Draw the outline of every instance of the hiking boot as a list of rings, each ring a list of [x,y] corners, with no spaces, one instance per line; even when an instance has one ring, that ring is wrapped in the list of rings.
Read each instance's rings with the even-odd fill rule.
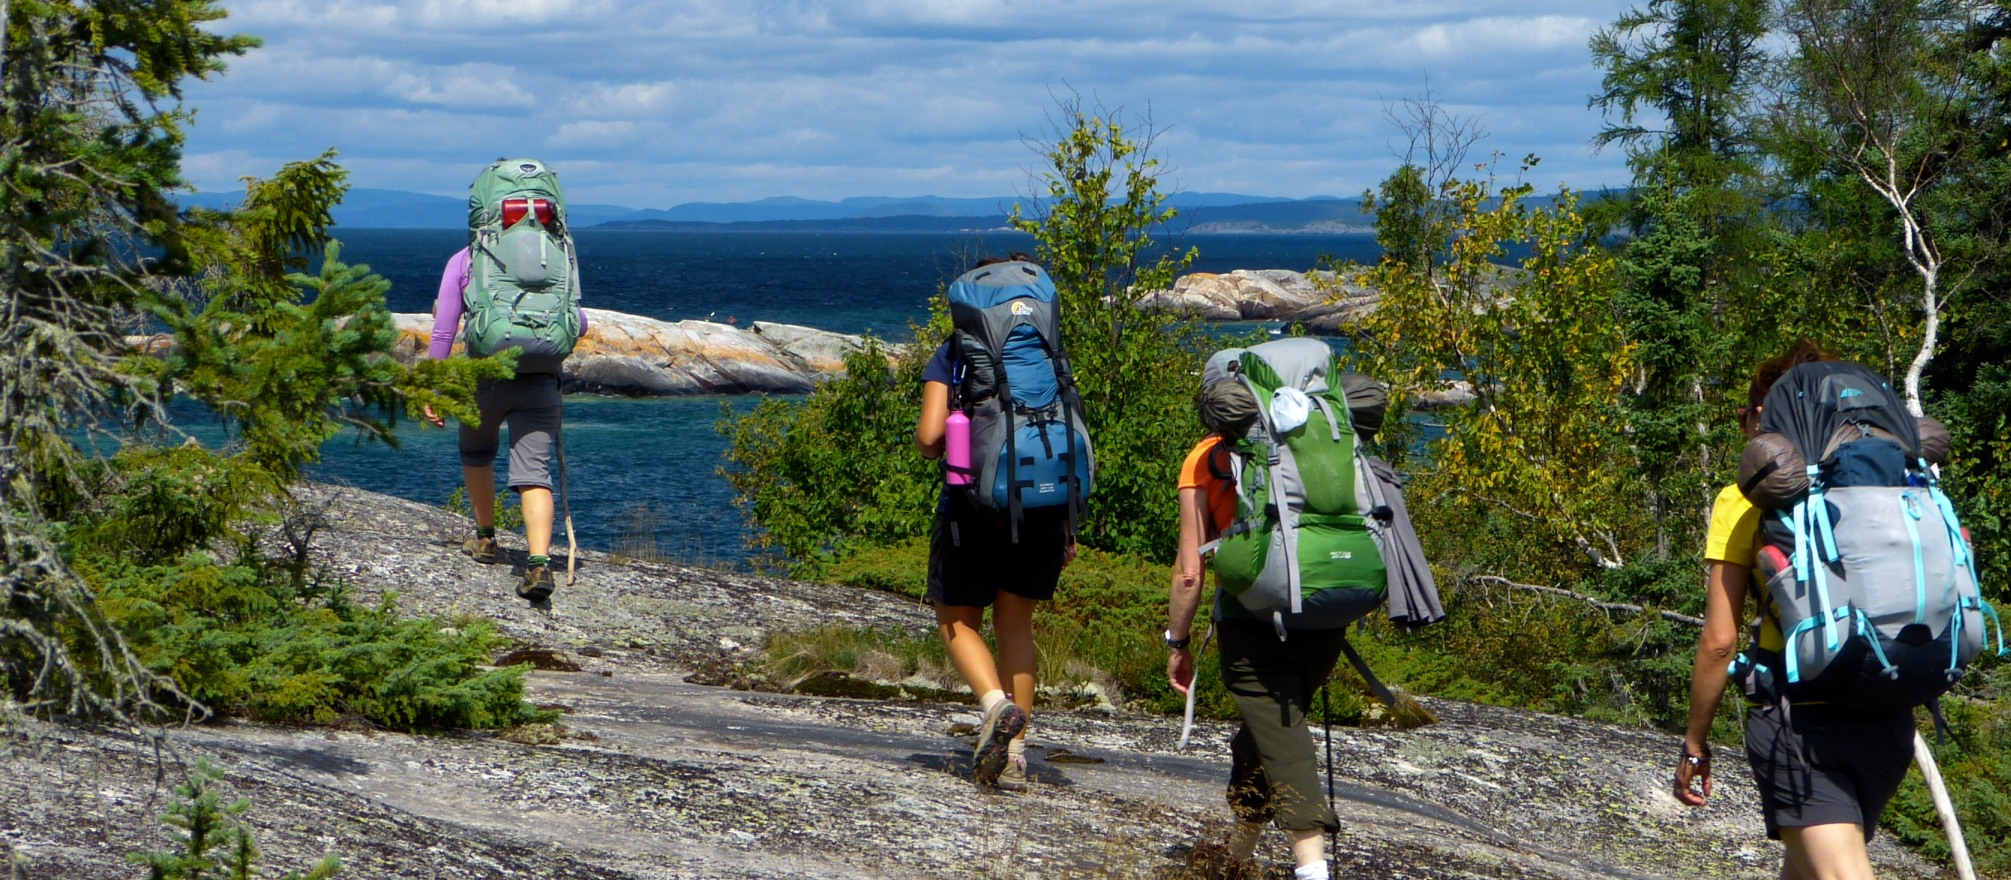
[[[463,552],[476,562],[482,564],[494,564],[500,559],[500,551],[498,543],[494,537],[475,536],[465,540],[462,546]]]
[[[973,778],[979,785],[994,785],[1007,764],[1009,743],[1024,729],[1027,722],[1027,713],[1009,699],[999,703],[993,711],[986,713],[973,754]]]
[[[517,594],[522,598],[534,603],[546,601],[555,589],[554,579],[547,565],[531,566],[526,570],[517,589]]]
[[[1027,765],[1024,757],[1009,759],[996,778],[996,786],[1003,791],[1020,792],[1027,791],[1029,787]]]

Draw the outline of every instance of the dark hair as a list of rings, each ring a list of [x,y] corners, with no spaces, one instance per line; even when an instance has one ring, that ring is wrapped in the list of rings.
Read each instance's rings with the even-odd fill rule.
[[[1001,263],[1017,261],[1038,264],[1034,257],[1024,252],[1015,251],[1004,257],[986,257],[974,264],[973,269]]]
[[[1784,375],[1795,367],[1805,363],[1835,360],[1836,356],[1820,348],[1813,341],[1803,338],[1797,340],[1787,352],[1763,362],[1757,367],[1748,392],[1748,406],[1755,409],[1759,407],[1773,387]]]

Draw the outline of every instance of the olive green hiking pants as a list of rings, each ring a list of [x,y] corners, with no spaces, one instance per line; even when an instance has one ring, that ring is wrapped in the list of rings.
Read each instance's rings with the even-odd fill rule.
[[[1240,822],[1274,821],[1286,831],[1337,830],[1338,822],[1327,801],[1321,781],[1319,760],[1306,718],[1315,694],[1333,671],[1342,652],[1345,628],[1325,630],[1290,630],[1287,640],[1281,642],[1270,622],[1228,618],[1219,622],[1217,642],[1223,678],[1239,709],[1244,723],[1231,741],[1232,770],[1226,798]]]

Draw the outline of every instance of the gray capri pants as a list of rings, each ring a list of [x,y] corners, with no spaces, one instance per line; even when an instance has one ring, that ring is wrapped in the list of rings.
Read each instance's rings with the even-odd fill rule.
[[[498,452],[501,426],[508,423],[511,441],[508,463],[508,489],[551,488],[556,441],[562,424],[563,398],[556,374],[528,374],[504,380],[479,380],[474,394],[481,420],[480,426],[460,425],[459,448],[462,464],[468,467],[492,466]]]

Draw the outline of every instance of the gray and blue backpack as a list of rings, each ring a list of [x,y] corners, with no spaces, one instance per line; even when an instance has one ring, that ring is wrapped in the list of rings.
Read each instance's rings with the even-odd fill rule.
[[[1093,455],[1082,406],[1060,337],[1058,293],[1050,277],[1034,263],[1016,260],[981,266],[957,278],[946,290],[954,329],[950,345],[956,403],[971,420],[971,466],[975,471],[967,489],[975,506],[1009,516],[1015,540],[1024,510],[1058,508],[1069,510],[1070,529],[1080,521],[1093,485]]]
[[[1761,433],[1750,448],[1776,450],[1742,463],[1741,489],[1763,510],[1758,568],[1773,600],[1761,613],[1775,615],[1786,644],[1778,655],[1754,646],[1733,663],[1732,672],[1754,698],[1825,702],[1868,711],[1894,711],[1933,703],[1957,681],[1995,633],[1998,653],[2006,652],[1999,615],[1979,593],[1977,563],[1970,542],[1922,449],[1918,420],[1903,407],[1884,378],[1855,363],[1826,361],[1798,365],[1778,381],[1763,402]],[[1791,478],[1791,491],[1757,491],[1763,482],[1781,483],[1779,476]]]

